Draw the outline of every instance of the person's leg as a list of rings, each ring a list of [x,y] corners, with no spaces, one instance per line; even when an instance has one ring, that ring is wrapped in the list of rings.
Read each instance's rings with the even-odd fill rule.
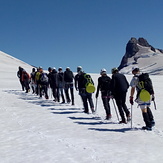
[[[108,96],[102,96],[103,105],[106,113],[106,119],[110,119],[111,117],[110,105],[109,102],[110,100]]]
[[[91,93],[87,93],[87,98],[89,102],[90,107],[92,112],[94,112],[94,106],[93,102],[92,95]]]
[[[85,113],[89,113],[88,105],[87,98],[86,94],[81,94],[82,102],[83,100],[84,111]]]
[[[122,107],[122,101],[121,96],[116,95],[115,98],[115,99],[119,112],[120,115],[122,120],[121,119],[120,123],[126,123],[126,121]]]
[[[72,105],[74,105],[74,93],[73,84],[70,84],[70,91],[71,95]]]
[[[141,128],[144,129],[151,130],[152,126],[149,116],[147,112],[147,109],[145,105],[140,105],[140,107],[142,111],[143,120],[144,120],[146,126],[144,127]]]

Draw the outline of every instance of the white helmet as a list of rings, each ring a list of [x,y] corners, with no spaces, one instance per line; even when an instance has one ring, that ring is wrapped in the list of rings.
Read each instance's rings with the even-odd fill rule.
[[[78,72],[82,71],[82,67],[80,66],[77,67],[77,72]]]
[[[100,75],[101,74],[102,75],[107,73],[105,68],[101,69]]]

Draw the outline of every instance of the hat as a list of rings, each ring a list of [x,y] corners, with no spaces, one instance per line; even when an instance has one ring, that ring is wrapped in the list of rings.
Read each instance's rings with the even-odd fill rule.
[[[67,67],[66,70],[69,71],[70,69],[70,67]]]
[[[139,71],[139,67],[135,66],[136,67],[132,67],[132,71],[134,71],[138,72]]]
[[[61,71],[62,69],[62,67],[60,67],[59,66],[58,71]]]
[[[77,72],[78,72],[82,71],[82,67],[80,66],[77,67]]]
[[[49,72],[53,70],[52,69],[54,68],[50,67],[48,69]]]
[[[101,75],[106,74],[106,69],[105,68],[101,69],[100,75],[101,73]]]
[[[111,72],[113,73],[111,74],[115,73],[119,71],[118,68],[112,68]]]

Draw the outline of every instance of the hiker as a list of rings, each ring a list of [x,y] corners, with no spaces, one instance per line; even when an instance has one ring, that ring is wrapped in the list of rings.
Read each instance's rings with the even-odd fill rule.
[[[107,120],[111,119],[111,115],[110,104],[109,104],[111,92],[110,89],[111,78],[107,75],[106,69],[102,69],[100,73],[101,77],[98,78],[98,82],[96,94],[96,98],[98,98],[99,92],[100,90],[101,92],[101,96],[103,103],[104,108],[106,113],[106,120]]]
[[[113,68],[112,71],[111,87],[111,91],[113,98],[115,98],[116,103],[121,117],[121,121],[118,123],[127,123],[128,120],[129,121],[131,117],[130,118],[130,113],[125,103],[126,103],[126,96],[128,88],[129,88],[129,84],[126,78],[123,74],[120,74],[118,69],[117,68]],[[126,119],[125,117],[126,114]],[[125,116],[124,114],[125,112]],[[127,118],[127,121],[126,120]]]
[[[44,93],[46,99],[49,99],[48,92],[48,87],[49,83],[48,82],[48,78],[47,73],[45,73],[44,74],[43,69],[41,66],[39,69],[40,74],[39,79],[40,96],[40,99]]]
[[[35,77],[36,91],[36,95],[40,95],[40,67],[38,67],[36,73],[35,72]]]
[[[35,72],[36,74],[35,68],[32,68],[32,71],[30,75],[31,77],[31,81],[30,83],[32,90],[33,95],[36,91],[35,77]]]
[[[29,87],[30,80],[30,76],[23,68],[22,75],[22,79],[21,80],[23,81],[26,92],[26,93],[30,92],[30,85]]]
[[[132,106],[134,103],[133,98],[134,100],[134,94],[136,89],[137,93],[137,94],[135,102],[137,102],[140,108],[141,108],[143,119],[145,123],[146,126],[143,126],[142,129],[147,130],[152,130],[152,128],[155,124],[154,118],[152,112],[150,108],[151,100],[155,101],[154,100],[154,93],[152,83],[150,78],[148,77],[146,77],[146,80],[149,80],[149,82],[146,82],[144,79],[143,84],[144,88],[146,88],[145,86],[145,82],[149,84],[147,86],[149,89],[149,99],[147,98],[148,94],[145,94],[146,97],[142,97],[140,96],[142,88],[140,83],[141,81],[141,75],[140,71],[138,67],[133,67],[132,72],[133,76],[134,75],[130,83],[131,88],[130,97],[130,102]],[[148,75],[147,73],[146,75]]]
[[[74,104],[74,94],[73,90],[74,92],[73,87],[73,83],[74,77],[73,73],[68,66],[66,69],[66,71],[64,71],[64,76],[63,76],[65,84],[65,87],[64,87],[67,103],[73,102],[72,103],[73,106]],[[71,101],[69,95],[69,91],[70,89],[71,99]]]
[[[22,89],[23,92],[25,88],[24,84],[24,81],[22,81],[22,73],[23,69],[20,65],[18,68],[17,74],[17,78],[18,76]]]
[[[62,70],[62,67],[59,67],[58,70],[58,85],[57,90],[58,100],[60,103],[60,95],[62,99],[62,103],[61,101],[62,104],[65,103],[64,93],[63,89],[64,91],[64,77],[63,79],[64,74]]]
[[[92,93],[88,93],[86,90],[87,78],[86,80],[85,75],[89,75],[90,78],[92,77],[88,74],[87,74],[83,71],[81,66],[78,66],[77,69],[77,73],[78,73],[75,77],[75,84],[76,90],[78,90],[82,100],[84,108],[84,113],[89,113],[88,103],[88,101],[92,112],[93,114],[94,112],[94,106],[92,98]],[[91,78],[92,84],[93,82],[93,81]]]
[[[47,74],[49,81],[50,88],[52,88],[51,76],[53,68],[52,67],[48,67],[48,72],[50,73]]]
[[[59,102],[59,100],[57,96],[57,91],[58,81],[56,68],[53,68],[51,73],[50,74],[49,78],[50,84],[50,86],[52,90],[52,92],[54,99],[53,101],[58,102]]]

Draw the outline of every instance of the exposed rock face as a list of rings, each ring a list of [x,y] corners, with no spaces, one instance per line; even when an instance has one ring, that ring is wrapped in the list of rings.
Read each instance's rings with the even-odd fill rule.
[[[139,50],[138,45],[137,47],[138,40],[136,38],[132,37],[128,42],[126,46],[126,52],[122,59],[120,66],[118,68],[119,70],[126,66],[128,59],[129,58],[130,58],[136,54]]]
[[[142,38],[138,38],[138,41],[136,38],[132,37],[128,42],[126,46],[126,52],[122,59],[119,67],[118,68],[119,70],[122,69],[122,68],[127,66],[128,58],[130,58],[134,56],[135,56],[135,54],[139,51],[138,44],[145,47],[150,47],[153,52],[156,52],[156,49],[148,43],[146,39]],[[157,49],[161,52],[163,52],[163,50],[159,49]],[[135,62],[137,62],[137,58],[135,58]]]

